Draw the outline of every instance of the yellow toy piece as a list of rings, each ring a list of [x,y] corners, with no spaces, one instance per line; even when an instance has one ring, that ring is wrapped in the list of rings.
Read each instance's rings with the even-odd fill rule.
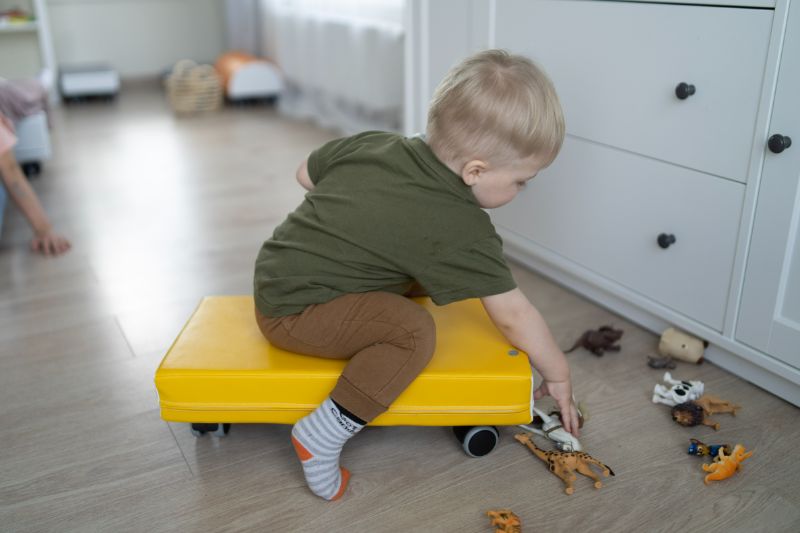
[[[743,461],[753,455],[753,451],[745,453],[745,448],[740,444],[736,444],[731,454],[726,456],[722,447],[719,451],[713,463],[702,465],[703,470],[711,473],[705,477],[704,483],[708,484],[712,481],[722,480],[732,476],[739,470]]]
[[[255,322],[253,298],[249,296],[220,296],[204,298],[169,350],[155,374],[155,382],[159,394],[162,418],[167,421],[203,423],[293,423],[316,408],[332,390],[346,362],[296,354],[273,347],[264,339]],[[371,425],[512,425],[530,423],[532,419],[532,374],[526,354],[516,351],[496,329],[478,300],[468,300],[441,307],[435,305],[427,298],[417,298],[418,302],[431,312],[437,325],[437,348],[431,363],[386,412],[373,421]]]

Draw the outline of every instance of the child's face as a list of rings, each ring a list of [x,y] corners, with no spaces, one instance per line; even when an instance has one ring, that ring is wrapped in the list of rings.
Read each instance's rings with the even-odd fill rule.
[[[481,161],[472,161],[466,164],[461,175],[466,184],[470,186],[475,197],[482,208],[494,208],[502,206],[510,202],[541,169],[542,164],[535,155],[524,159],[519,159],[505,165],[493,168]]]

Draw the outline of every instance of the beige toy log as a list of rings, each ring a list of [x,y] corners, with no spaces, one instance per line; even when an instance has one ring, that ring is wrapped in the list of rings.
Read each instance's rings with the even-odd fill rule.
[[[662,333],[658,347],[659,353],[664,356],[669,356],[676,359],[692,363],[700,364],[703,360],[703,356],[705,347],[703,341],[678,330],[674,328],[668,328]]]

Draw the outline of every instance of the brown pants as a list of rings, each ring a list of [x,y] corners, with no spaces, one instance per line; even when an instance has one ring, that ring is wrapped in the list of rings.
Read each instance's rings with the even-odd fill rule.
[[[369,292],[345,295],[323,304],[311,305],[298,314],[274,318],[266,317],[256,310],[256,319],[263,334],[272,344],[286,350],[320,357],[350,360],[331,393],[331,398],[356,416],[368,422],[387,410],[390,405],[421,372],[431,359],[435,346],[435,327],[431,315],[421,306],[404,296],[383,292]]]

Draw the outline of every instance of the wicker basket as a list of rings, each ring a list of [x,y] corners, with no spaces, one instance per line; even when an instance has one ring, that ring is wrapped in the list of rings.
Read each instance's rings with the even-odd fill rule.
[[[191,113],[214,110],[220,107],[222,100],[222,87],[218,76],[214,68],[210,65],[198,65],[190,60],[180,60],[175,66],[166,81],[167,94],[172,109],[177,113]]]

